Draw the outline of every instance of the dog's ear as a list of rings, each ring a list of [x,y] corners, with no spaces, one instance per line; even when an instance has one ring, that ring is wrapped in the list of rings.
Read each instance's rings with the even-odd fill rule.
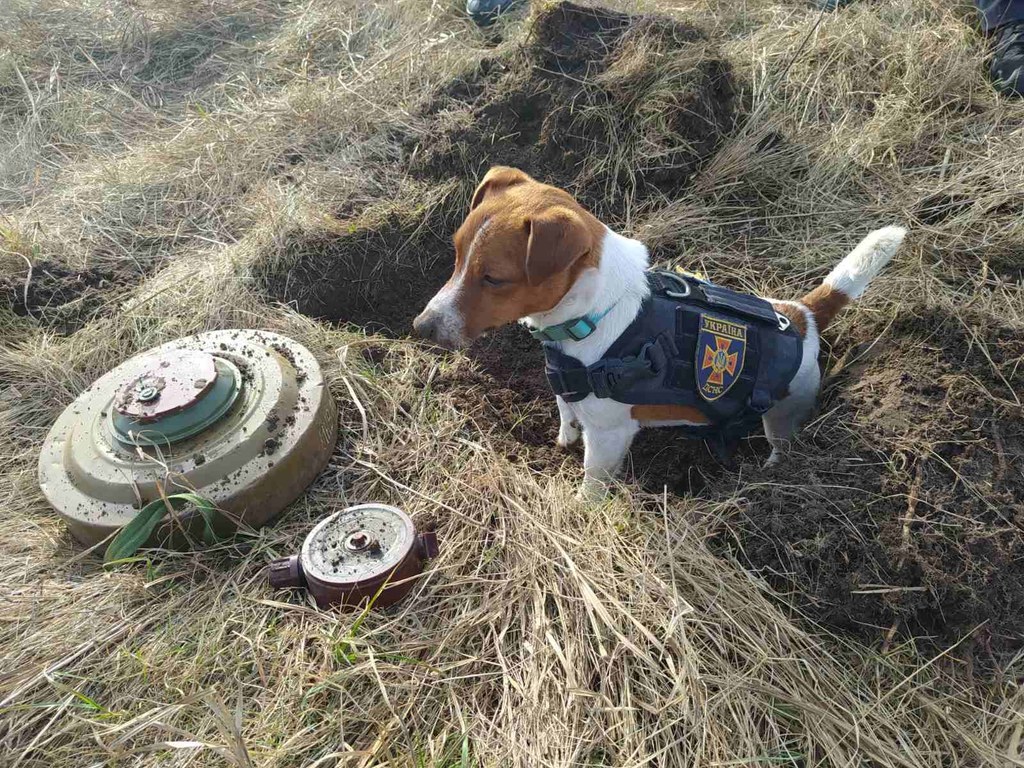
[[[519,169],[502,166],[495,166],[490,169],[478,186],[474,193],[469,210],[475,209],[487,196],[498,192],[520,183],[530,180],[529,176]]]
[[[526,220],[525,224],[528,234],[528,241],[525,268],[528,285],[537,285],[555,274],[567,269],[574,263],[591,251],[594,245],[590,231],[578,213],[566,207],[554,206]]]

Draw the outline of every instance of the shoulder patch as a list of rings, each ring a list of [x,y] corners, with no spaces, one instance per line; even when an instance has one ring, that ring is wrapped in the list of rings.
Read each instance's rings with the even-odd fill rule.
[[[727,393],[739,378],[744,366],[747,337],[747,326],[730,320],[702,313],[696,347],[695,373],[698,391],[703,398],[709,402],[717,400]]]

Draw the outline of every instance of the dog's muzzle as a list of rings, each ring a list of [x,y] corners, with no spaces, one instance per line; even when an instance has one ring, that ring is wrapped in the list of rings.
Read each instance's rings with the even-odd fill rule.
[[[414,335],[442,347],[453,350],[465,346],[467,342],[463,334],[454,329],[452,321],[441,313],[428,308],[413,320]]]

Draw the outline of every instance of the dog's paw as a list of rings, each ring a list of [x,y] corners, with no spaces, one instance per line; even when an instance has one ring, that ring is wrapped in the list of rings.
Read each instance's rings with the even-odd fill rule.
[[[607,498],[609,490],[607,484],[593,478],[585,478],[575,496],[576,500],[589,503],[599,503]]]
[[[564,449],[576,443],[579,439],[581,435],[581,431],[578,425],[574,422],[568,422],[562,421],[556,442],[557,446]]]

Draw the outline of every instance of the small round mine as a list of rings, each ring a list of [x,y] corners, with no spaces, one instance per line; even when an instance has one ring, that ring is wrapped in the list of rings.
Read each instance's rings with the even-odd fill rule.
[[[387,505],[370,503],[351,507],[332,514],[316,525],[306,538],[299,554],[276,559],[268,565],[269,585],[276,589],[306,587],[320,608],[339,606],[343,611],[369,605],[379,608],[390,606],[409,593],[422,570],[425,560],[436,557],[439,551],[437,537],[434,531],[417,533],[411,518],[401,510]]]
[[[315,579],[348,587],[356,587],[362,582],[375,580],[387,575],[408,556],[415,544],[415,531],[411,519],[398,509],[386,505],[366,504],[354,507],[335,514],[322,521],[311,531],[302,548],[302,562],[305,573]]]

